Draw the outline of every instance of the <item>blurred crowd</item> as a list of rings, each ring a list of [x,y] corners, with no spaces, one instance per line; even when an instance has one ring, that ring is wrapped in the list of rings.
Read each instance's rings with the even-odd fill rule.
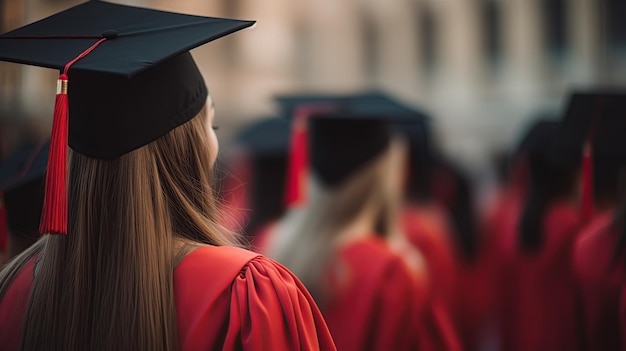
[[[231,142],[221,149],[211,170],[214,175],[211,185],[188,182],[188,188],[210,188],[217,199],[219,228],[235,237],[240,233],[246,247],[284,266],[303,283],[302,295],[288,295],[295,300],[312,295],[311,311],[317,305],[338,350],[563,351],[626,351],[626,90],[622,88],[591,87],[566,92],[562,110],[551,110],[530,119],[517,144],[494,159],[490,169],[497,169],[497,182],[478,178],[490,170],[471,169],[447,155],[436,135],[437,116],[384,90],[302,92],[275,96],[275,115],[254,118],[237,130]],[[40,227],[50,143],[47,129],[37,123],[10,128],[21,132],[8,134],[8,124],[24,122],[0,119],[0,263],[4,265],[41,240]],[[276,269],[282,276],[272,279],[289,281],[289,272]],[[210,116],[219,115],[210,99]],[[108,208],[99,213],[106,219]],[[0,290],[0,303],[6,291]]]
[[[240,131],[232,150],[222,159],[221,194],[225,204],[225,224],[246,234],[255,249],[284,263],[301,278],[320,304],[339,349],[368,349],[365,345],[352,348],[356,333],[401,333],[406,320],[401,314],[415,308],[425,332],[418,340],[435,343],[447,350],[620,350],[626,295],[625,231],[621,211],[624,192],[623,166],[626,162],[626,125],[624,118],[626,94],[616,91],[573,91],[563,112],[541,115],[531,124],[514,150],[508,151],[500,162],[501,180],[487,206],[478,207],[472,180],[460,168],[439,152],[429,129],[434,116],[409,107],[381,91],[339,96],[316,94],[277,97],[280,115],[261,119]],[[384,130],[388,131],[388,145],[371,152]],[[389,261],[402,258],[405,268],[394,267]],[[383,311],[367,308],[383,301]]]

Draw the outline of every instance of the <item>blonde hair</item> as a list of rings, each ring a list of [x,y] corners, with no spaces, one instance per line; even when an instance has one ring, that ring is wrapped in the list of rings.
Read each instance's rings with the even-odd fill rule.
[[[217,225],[217,206],[212,187],[212,173],[205,108],[196,117],[153,142],[113,160],[96,160],[70,150],[69,175],[69,212],[67,236],[47,235],[0,273],[0,294],[4,293],[19,270],[31,257],[38,256],[38,263],[26,314],[20,350],[174,350],[179,349],[173,286],[173,273],[176,263],[176,251],[181,242],[211,245],[239,245],[238,237]]]
[[[373,214],[371,221],[373,233],[384,237],[388,236],[392,230],[396,198],[392,197],[388,188],[388,175],[395,150],[394,143],[382,154],[370,161],[336,188],[327,188],[320,184],[314,177],[311,181],[308,202],[305,207],[291,212],[277,230],[270,243],[269,255],[284,264],[302,280],[319,304],[323,304],[328,297],[323,277],[323,272],[336,249],[338,237],[356,218],[369,211]]]

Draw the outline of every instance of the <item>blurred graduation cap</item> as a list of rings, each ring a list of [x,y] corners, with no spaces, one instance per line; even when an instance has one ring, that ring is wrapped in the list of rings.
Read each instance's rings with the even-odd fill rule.
[[[548,162],[552,161],[556,161],[556,153],[553,152],[557,146],[557,142],[561,125],[558,120],[545,119],[541,119],[534,122],[524,137],[521,144],[524,151],[530,158],[536,159],[541,158]]]
[[[96,159],[110,160],[148,144],[196,116],[205,104],[208,92],[200,73],[188,50],[252,25],[255,22],[185,15],[96,1],[89,1],[0,36],[0,60],[58,69],[62,70],[58,85],[46,185],[46,198],[42,219],[41,233],[66,233],[67,220],[66,167],[66,150],[68,143],[77,152]]]
[[[310,135],[310,146],[311,168],[320,180],[328,186],[337,186],[368,162],[383,152],[389,144],[394,129],[413,128],[424,131],[421,127],[425,121],[425,115],[419,111],[408,108],[387,95],[379,92],[354,95],[346,98],[346,104],[343,109],[339,111],[314,115],[309,121]]]
[[[559,148],[564,155],[582,154],[582,196],[581,213],[584,219],[589,219],[593,214],[593,178],[594,160],[615,165],[621,165],[626,164],[626,119],[624,115],[626,108],[626,90],[595,90],[584,92],[575,92],[571,95],[559,137]]]
[[[247,196],[252,210],[251,218],[246,227],[246,232],[254,235],[261,225],[278,218],[282,215],[285,209],[285,183],[287,172],[287,159],[289,147],[291,122],[284,118],[264,118],[253,123],[236,136],[236,143],[244,147],[249,158],[251,169],[250,183]]]
[[[30,236],[38,230],[43,203],[45,174],[48,162],[49,141],[43,141],[17,152],[0,163],[0,204],[5,213],[0,214],[5,218],[0,217],[0,248],[6,244],[6,228],[10,229],[12,233],[18,233],[23,236]]]
[[[238,134],[235,139],[236,143],[245,147],[249,153],[260,156],[285,155],[289,147],[289,139],[291,124],[289,120],[283,118],[273,117],[265,117],[249,125]]]

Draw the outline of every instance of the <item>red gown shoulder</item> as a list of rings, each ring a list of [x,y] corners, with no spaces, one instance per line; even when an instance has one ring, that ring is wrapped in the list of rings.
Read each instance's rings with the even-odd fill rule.
[[[174,281],[175,301],[181,350],[336,350],[328,329],[313,299],[297,278],[283,266],[256,253],[238,248],[205,246],[197,249],[184,258],[174,271]],[[14,281],[0,304],[0,342],[5,350],[18,350],[20,328],[33,278],[34,260],[27,264]]]
[[[409,350],[415,341],[415,324],[413,319],[416,312],[415,299],[415,281],[404,261],[390,250],[383,239],[372,236],[349,243],[340,247],[329,268],[331,299],[321,308],[339,350],[351,351],[364,350]]]
[[[36,258],[32,258],[24,267],[13,281],[0,302],[0,344],[3,350],[18,350],[20,343],[20,337],[22,333],[22,327],[24,315],[26,311],[27,304],[31,289],[34,273]]]
[[[579,346],[576,323],[576,296],[575,292],[576,284],[571,263],[573,252],[573,245],[580,229],[580,223],[577,206],[566,201],[554,203],[546,208],[542,226],[544,242],[536,252],[527,253],[519,246],[518,231],[507,233],[513,248],[505,266],[507,275],[510,279],[508,288],[502,290],[501,321],[502,334],[501,338],[502,348],[509,350],[576,350]]]
[[[174,281],[181,350],[336,350],[324,321],[313,299],[298,279],[283,266],[258,254],[240,248],[207,246],[194,251],[181,262],[174,272]]]
[[[626,272],[623,261],[615,260],[615,250],[618,240],[618,233],[611,228],[613,213],[609,211],[600,214],[585,227],[575,245],[574,258],[574,267],[580,294],[583,333],[587,350],[620,350],[621,334],[619,327],[619,304],[621,288],[626,278]]]

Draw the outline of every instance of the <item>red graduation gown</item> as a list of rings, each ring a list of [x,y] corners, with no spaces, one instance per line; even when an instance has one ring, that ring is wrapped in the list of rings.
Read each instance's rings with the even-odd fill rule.
[[[504,350],[534,350],[538,351],[567,350],[575,350],[579,347],[576,330],[576,309],[575,278],[571,263],[574,243],[580,228],[580,222],[577,206],[568,202],[558,202],[547,208],[542,226],[544,233],[544,243],[538,252],[528,254],[523,251],[519,244],[518,230],[507,233],[510,249],[509,261],[506,265],[508,277],[513,278],[508,281],[509,286],[503,293],[502,346]]]
[[[428,269],[428,274],[431,279],[431,288],[436,295],[440,297],[447,308],[452,308],[455,300],[457,274],[454,248],[446,216],[437,206],[431,206],[406,205],[402,213],[402,226],[409,242],[424,256]]]
[[[626,282],[626,273],[624,257],[618,260],[614,259],[616,247],[619,238],[618,234],[610,228],[613,218],[612,211],[606,211],[596,216],[582,231],[576,243],[574,254],[574,265],[581,298],[580,305],[581,327],[585,350],[601,350],[605,351],[620,350],[620,345],[623,332],[619,326],[619,319],[620,297],[622,287]]]
[[[330,335],[318,309],[303,285],[283,266],[260,255],[239,248],[206,246],[195,250],[184,259],[174,271],[175,298],[181,350],[336,350]],[[21,323],[9,322],[12,315],[22,318],[33,275],[32,261],[22,271],[16,279],[0,304],[0,343],[6,351],[18,349]]]
[[[333,293],[329,302],[321,308],[339,350],[345,351],[430,350],[452,351],[458,350],[458,346],[450,335],[448,316],[440,308],[429,304],[425,298],[426,282],[425,275],[415,274],[407,265],[402,258],[392,251],[383,238],[371,236],[346,244],[340,248],[329,269],[329,287]]]
[[[626,351],[626,283],[624,283],[622,287],[620,302],[620,333],[622,337],[621,340],[621,350]]]

